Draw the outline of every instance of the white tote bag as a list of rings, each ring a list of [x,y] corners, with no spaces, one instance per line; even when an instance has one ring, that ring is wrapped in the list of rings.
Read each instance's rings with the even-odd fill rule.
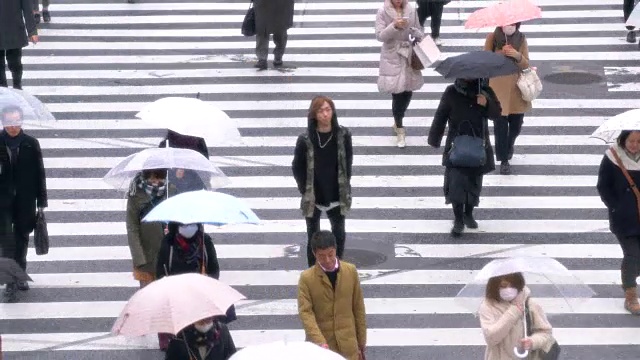
[[[441,55],[441,53],[439,49],[431,37],[428,35],[423,38],[421,42],[417,43],[413,46],[413,50],[416,55],[419,59],[422,64],[425,68],[431,65],[439,59]]]
[[[536,70],[532,68],[529,68],[522,71],[517,81],[517,85],[521,92],[523,100],[530,102],[536,99],[540,94],[542,90],[542,84],[540,79],[537,74]]]

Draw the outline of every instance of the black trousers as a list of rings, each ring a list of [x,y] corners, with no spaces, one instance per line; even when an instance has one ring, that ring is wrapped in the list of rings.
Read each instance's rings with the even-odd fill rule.
[[[623,8],[624,20],[626,22],[633,11],[634,7],[634,0],[624,0],[623,4]],[[633,26],[626,26],[627,30],[633,30],[636,28]]]
[[[0,243],[1,249],[0,255],[5,258],[9,258],[15,260],[22,269],[26,271],[27,261],[27,257],[29,238],[29,232],[16,228],[11,231],[4,231],[0,236]]]
[[[275,46],[275,48],[273,52],[275,61],[282,61],[283,56],[285,52],[288,36],[286,29],[285,31],[273,34],[273,39]],[[268,56],[270,34],[256,34],[256,55],[259,61],[266,61]]]
[[[403,119],[411,101],[412,95],[412,91],[405,91],[405,92],[394,94],[392,94],[392,113],[394,118],[395,124],[397,128],[403,128]]]
[[[21,61],[22,57],[22,48],[12,49],[4,50],[0,49],[0,86],[4,87],[8,87],[8,85],[5,70],[5,59],[9,69],[12,74],[13,83],[13,87],[17,89],[21,89],[23,69],[23,66]]]
[[[511,160],[514,152],[514,147],[516,139],[520,135],[523,124],[524,114],[511,114],[507,116],[503,116],[500,120],[494,122],[495,150],[497,161],[506,161]]]
[[[337,254],[338,258],[342,258],[344,251],[346,238],[345,225],[345,217],[341,214],[339,206],[327,211],[327,216],[331,225],[331,230],[336,239],[337,249]],[[315,265],[316,260],[310,245],[311,239],[314,233],[320,231],[320,220],[322,211],[316,208],[315,208],[313,216],[306,218],[307,232],[308,238],[307,251],[308,267]]]
[[[425,20],[430,17],[431,19],[430,25],[431,31],[431,37],[435,39],[440,36],[440,30],[442,19],[444,4],[444,2],[432,1],[418,0],[418,7],[417,12],[420,25],[424,27]]]
[[[616,235],[623,252],[623,257],[621,267],[621,272],[622,284],[624,289],[632,288],[637,286],[637,277],[640,276],[640,236],[625,237]]]

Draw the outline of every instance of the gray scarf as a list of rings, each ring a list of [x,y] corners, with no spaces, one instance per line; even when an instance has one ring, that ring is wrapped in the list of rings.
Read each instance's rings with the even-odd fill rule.
[[[519,30],[520,24],[516,24],[516,29],[515,33],[510,36],[506,36],[501,27],[497,27],[494,31],[493,50],[501,50],[504,45],[509,44],[515,49],[519,51],[521,45],[523,44],[525,37]]]

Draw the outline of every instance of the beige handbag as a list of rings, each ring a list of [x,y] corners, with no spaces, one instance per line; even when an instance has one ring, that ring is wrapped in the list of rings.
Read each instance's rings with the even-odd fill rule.
[[[542,84],[540,78],[539,78],[535,69],[530,67],[526,69],[521,72],[517,81],[517,85],[521,92],[523,100],[530,102],[536,99],[540,94],[542,90]]]

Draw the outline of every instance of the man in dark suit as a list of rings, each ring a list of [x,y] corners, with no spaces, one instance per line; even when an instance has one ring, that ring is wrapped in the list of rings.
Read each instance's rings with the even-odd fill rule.
[[[15,89],[22,89],[22,84],[23,67],[22,60],[22,48],[27,47],[29,40],[35,44],[39,41],[33,11],[33,5],[31,0],[0,0],[0,86],[4,87],[8,87],[8,83],[5,71],[5,59],[12,76],[12,84]]]
[[[3,130],[0,134],[0,245],[3,257],[13,258],[25,271],[28,246],[29,234],[34,230],[36,221],[36,211],[42,211],[47,205],[46,179],[44,169],[42,152],[38,140],[24,133],[22,129],[23,112],[19,107],[9,106],[2,109],[1,116]],[[29,289],[27,282],[21,282],[16,284],[7,284],[5,294],[10,300],[15,297],[16,290],[25,291]]]
[[[273,34],[273,40],[275,44],[273,66],[277,68],[283,66],[282,58],[285,51],[288,37],[287,30],[293,26],[294,4],[294,0],[253,0],[254,4],[256,31],[256,54],[258,61],[255,66],[260,70],[265,70],[268,68],[267,61],[270,35]]]

